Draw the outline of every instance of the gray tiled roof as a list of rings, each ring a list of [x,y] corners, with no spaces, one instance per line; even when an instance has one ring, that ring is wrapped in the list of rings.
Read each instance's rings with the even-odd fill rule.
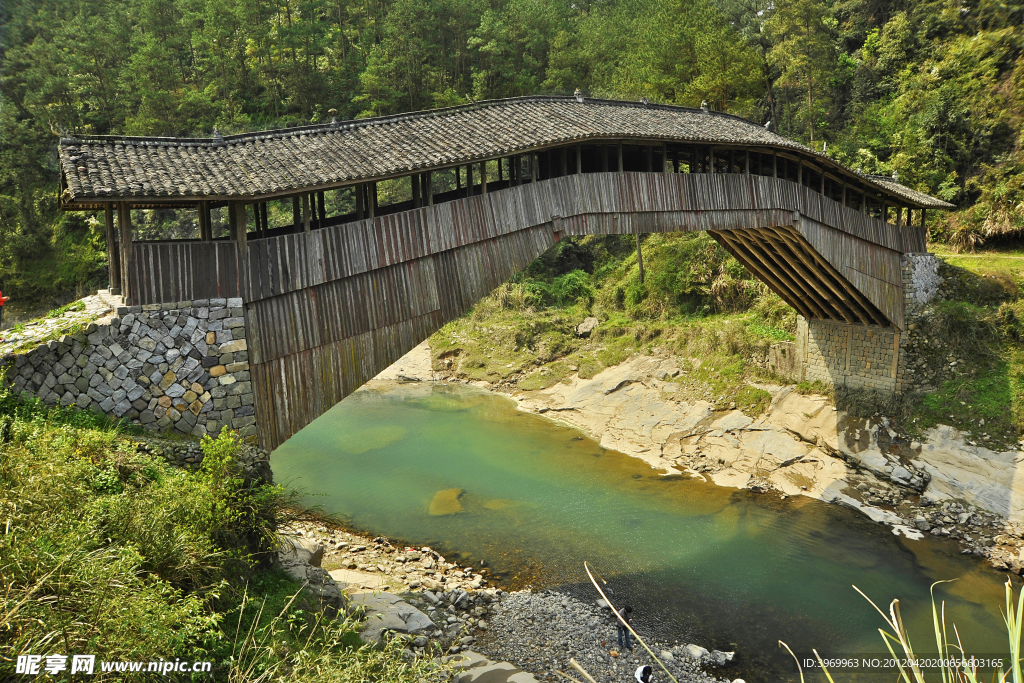
[[[824,156],[749,121],[730,115],[679,107],[590,99],[581,104],[571,97],[528,97],[486,102],[445,109],[306,127],[203,139],[106,136],[60,140],[60,159],[66,188],[62,197],[66,204],[93,204],[109,199],[157,202],[203,198],[251,198],[335,186],[512,154],[552,145],[608,138],[771,146],[815,157],[818,163],[836,170],[843,168]],[[945,207],[950,205],[894,183],[861,176],[861,181],[919,205]]]

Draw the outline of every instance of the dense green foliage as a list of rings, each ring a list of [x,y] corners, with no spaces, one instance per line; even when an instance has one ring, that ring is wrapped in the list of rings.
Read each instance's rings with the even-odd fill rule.
[[[0,57],[4,65],[0,98],[0,284],[23,305],[40,305],[102,282],[105,258],[101,225],[87,214],[60,214],[57,201],[56,135],[94,133],[195,135],[349,118],[526,94],[584,92],[696,106],[705,98],[713,108],[743,115],[813,146],[867,172],[898,173],[902,181],[960,204],[963,209],[949,220],[935,219],[935,233],[963,247],[1024,228],[1024,159],[1020,151],[1023,72],[1021,6],[992,0],[606,0],[601,2],[560,0],[101,0],[16,0],[0,5]],[[162,212],[141,212],[135,221],[142,232],[181,233],[181,221]]]
[[[400,656],[401,640],[381,649],[359,647],[352,620],[322,621],[310,612],[300,586],[282,574],[263,568],[274,520],[289,497],[276,487],[243,481],[235,456],[239,445],[227,430],[216,439],[203,437],[204,465],[196,473],[175,468],[147,451],[100,415],[21,401],[0,389],[0,679],[10,678],[17,654],[94,654],[98,661],[155,661],[161,658],[214,661],[214,676],[197,676],[196,680],[265,681],[422,681],[427,663],[408,664]],[[152,680],[152,674],[102,674],[96,664],[96,680]]]

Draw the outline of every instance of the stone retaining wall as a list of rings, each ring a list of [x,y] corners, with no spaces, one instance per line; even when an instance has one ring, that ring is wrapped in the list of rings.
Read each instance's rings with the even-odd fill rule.
[[[799,317],[798,322],[796,347],[801,359],[801,380],[810,381],[818,380],[833,386],[838,385],[892,392],[902,390],[902,382],[898,366],[900,332],[894,328],[845,324],[831,321],[809,320]]]
[[[225,425],[238,430],[243,437],[255,437],[254,398],[249,368],[245,321],[241,299],[215,299],[118,308],[116,314],[91,324],[81,333],[66,335],[24,353],[0,357],[0,371],[6,370],[5,384],[17,393],[37,397],[49,404],[74,405],[132,421],[154,432],[171,430],[190,435],[215,434]]]
[[[914,372],[918,365],[913,351],[917,318],[938,295],[942,283],[937,256],[928,253],[916,254],[909,253],[901,256],[906,332],[895,328],[845,324],[831,321],[798,319],[796,349],[798,357],[797,380],[821,381],[828,385],[896,392],[918,387],[924,379]]]

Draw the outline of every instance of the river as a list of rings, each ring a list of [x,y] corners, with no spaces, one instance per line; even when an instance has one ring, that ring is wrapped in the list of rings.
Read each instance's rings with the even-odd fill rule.
[[[305,491],[307,501],[339,516],[357,529],[432,547],[465,563],[485,560],[495,580],[508,590],[524,586],[557,588],[589,600],[597,597],[582,571],[587,559],[614,590],[614,598],[637,608],[639,631],[667,640],[738,652],[737,669],[749,681],[770,680],[791,666],[776,644],[781,638],[800,653],[815,648],[825,657],[887,653],[879,634],[882,619],[851,586],[856,585],[884,608],[897,597],[920,652],[934,651],[928,586],[941,579],[958,579],[935,589],[946,605],[947,622],[956,623],[968,651],[978,655],[1004,652],[1006,639],[999,610],[1005,577],[960,553],[955,543],[930,539],[911,541],[851,510],[813,500],[729,489],[683,477],[663,477],[640,460],[604,449],[575,430],[518,410],[510,399],[469,387],[420,384],[364,388],[343,401],[276,450],[271,460],[276,481]],[[430,514],[437,493],[461,488],[461,512]]]

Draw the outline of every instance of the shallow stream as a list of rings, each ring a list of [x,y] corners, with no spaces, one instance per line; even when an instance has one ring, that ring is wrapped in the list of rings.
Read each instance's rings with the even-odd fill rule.
[[[501,585],[561,588],[589,601],[597,597],[582,570],[586,559],[613,588],[612,599],[635,606],[640,634],[740,653],[732,676],[743,675],[749,682],[779,680],[793,668],[776,644],[781,639],[803,654],[816,647],[824,658],[887,653],[878,632],[882,619],[851,586],[856,585],[884,609],[897,596],[919,652],[935,651],[929,597],[929,584],[942,579],[958,579],[935,588],[937,596],[946,602],[947,621],[956,623],[968,651],[978,655],[1004,652],[1002,575],[961,554],[954,543],[932,540],[910,541],[848,509],[805,499],[722,488],[688,478],[662,476],[641,461],[603,448],[577,431],[517,410],[510,399],[476,389],[424,384],[360,390],[281,446],[271,457],[276,481],[305,490],[308,501],[344,518],[357,529],[431,547],[460,562],[485,562]]]

